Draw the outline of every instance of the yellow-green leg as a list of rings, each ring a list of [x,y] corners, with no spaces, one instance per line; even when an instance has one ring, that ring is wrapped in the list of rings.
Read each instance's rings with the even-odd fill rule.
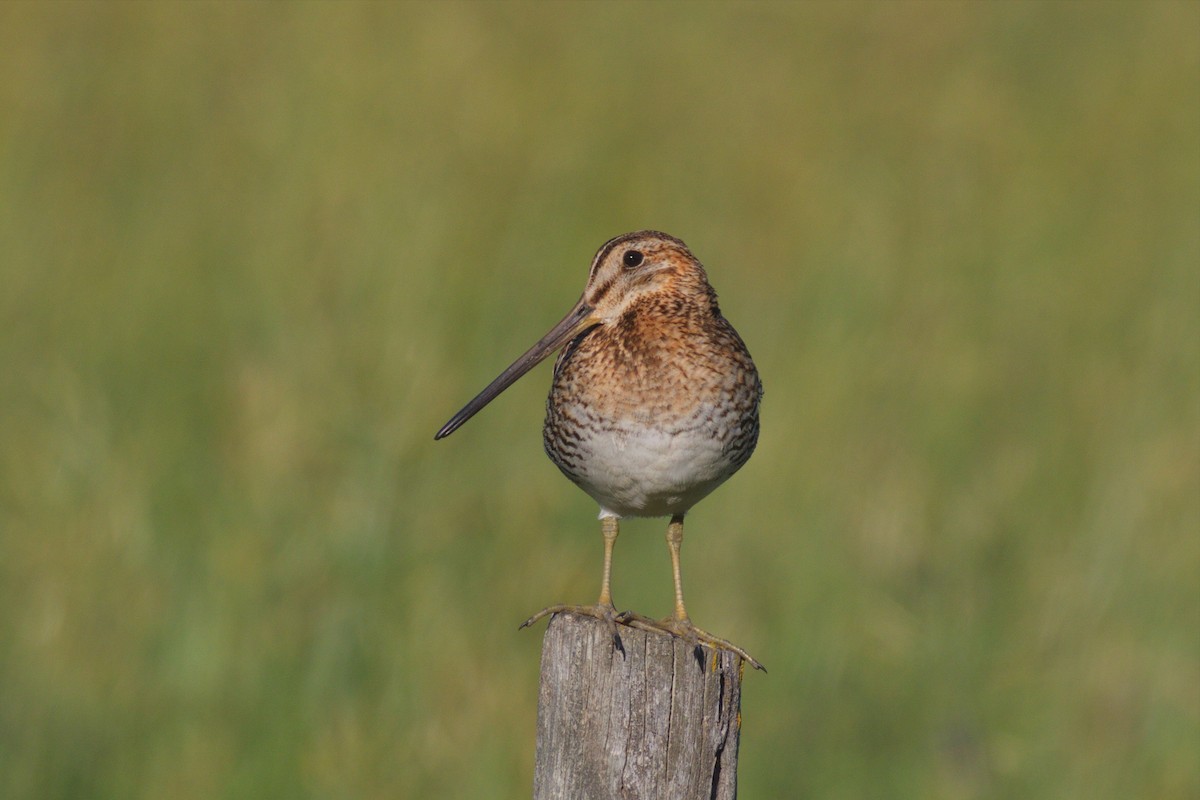
[[[568,605],[560,604],[547,607],[536,613],[521,624],[518,629],[526,628],[544,617],[555,613],[568,612],[591,616],[608,622],[616,636],[616,624],[620,620],[613,604],[610,585],[612,556],[615,542],[619,534],[619,520],[615,517],[602,517],[601,522],[604,541],[604,561],[600,594],[596,605]]]
[[[680,555],[683,536],[683,519],[682,515],[675,515],[668,526],[666,537],[671,556],[673,575],[675,599],[674,604],[674,617],[676,621],[686,624],[690,624],[683,597],[680,561]]]
[[[660,621],[648,620],[640,615],[624,614],[621,621],[641,629],[662,631],[694,643],[699,642],[716,648],[734,652],[757,669],[765,671],[764,667],[745,650],[724,639],[715,636],[693,625],[687,613],[683,595],[680,561],[680,555],[683,536],[683,514],[673,516],[667,530],[666,539],[671,555],[674,589],[674,612],[673,617]]]
[[[724,639],[715,636],[693,625],[687,613],[682,590],[680,555],[683,536],[683,514],[673,516],[667,530],[666,539],[671,554],[675,600],[673,617],[663,620],[655,620],[630,611],[617,613],[612,601],[611,588],[611,566],[613,549],[619,532],[619,520],[614,517],[602,517],[602,532],[604,539],[604,564],[599,598],[595,605],[553,605],[541,610],[522,623],[520,628],[524,628],[549,615],[566,612],[595,617],[606,622],[611,629],[615,644],[619,645],[616,625],[621,624],[644,630],[670,634],[694,643],[700,643],[735,653],[757,669],[765,671],[764,667],[745,650]]]

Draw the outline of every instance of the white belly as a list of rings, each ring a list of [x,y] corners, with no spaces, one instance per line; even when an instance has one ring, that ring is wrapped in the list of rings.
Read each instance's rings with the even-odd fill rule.
[[[650,517],[682,514],[728,478],[735,470],[718,437],[702,429],[670,434],[658,428],[633,425],[590,435],[585,445],[589,453],[572,479],[601,505],[601,516],[635,516]]]

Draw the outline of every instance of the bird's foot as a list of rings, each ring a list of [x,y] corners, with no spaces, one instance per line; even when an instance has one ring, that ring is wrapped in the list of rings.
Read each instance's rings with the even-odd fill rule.
[[[729,641],[709,633],[693,625],[689,618],[668,617],[662,620],[656,620],[631,612],[624,612],[618,621],[635,628],[662,633],[680,638],[691,644],[703,644],[713,648],[733,652],[756,669],[766,672],[765,667],[745,650]]]
[[[619,613],[611,603],[599,603],[592,605],[573,605],[559,604],[546,607],[525,620],[517,630],[521,630],[532,625],[544,617],[561,613],[570,613],[593,617],[606,623],[610,632],[614,648],[624,654],[624,648],[617,630],[617,624],[626,624],[625,617],[632,612]]]

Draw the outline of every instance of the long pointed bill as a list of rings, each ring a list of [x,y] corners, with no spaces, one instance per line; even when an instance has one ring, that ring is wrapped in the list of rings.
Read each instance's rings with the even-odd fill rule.
[[[481,392],[449,420],[435,435],[435,441],[451,434],[524,374],[583,331],[595,324],[597,320],[592,316],[593,309],[581,298],[575,307],[531,348],[506,369]]]

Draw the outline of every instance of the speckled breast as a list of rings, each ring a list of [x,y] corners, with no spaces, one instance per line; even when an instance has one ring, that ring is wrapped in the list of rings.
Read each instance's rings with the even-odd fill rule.
[[[669,324],[649,325],[633,318],[591,329],[564,348],[556,363],[543,434],[546,452],[559,469],[600,504],[602,516],[663,516],[683,513],[737,471],[750,458],[758,439],[761,386],[753,361],[736,331],[721,316],[709,317],[705,325]]]

